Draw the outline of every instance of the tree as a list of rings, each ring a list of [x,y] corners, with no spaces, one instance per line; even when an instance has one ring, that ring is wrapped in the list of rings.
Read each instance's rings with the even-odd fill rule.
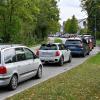
[[[48,33],[52,32],[50,31],[54,32],[56,28],[58,30],[57,28],[59,27],[59,21],[58,23],[59,19],[59,10],[57,6],[57,1],[55,0],[40,0],[39,6],[40,10],[40,14],[39,12],[38,17],[37,25],[35,33],[39,35],[36,35],[39,37],[37,38],[44,39],[46,36],[47,38]],[[41,34],[42,35],[39,34],[40,32]],[[52,26],[51,24],[52,22]],[[54,26],[55,25],[57,26]]]
[[[74,34],[77,33],[78,29],[78,22],[74,15],[73,15],[71,20],[70,29],[70,33]]]
[[[28,25],[30,22],[31,26],[33,22],[34,22],[33,17],[31,13],[31,10],[30,12],[28,6],[30,2],[27,0],[3,0],[3,3],[1,0],[0,5],[0,15],[2,24],[0,26],[4,26],[2,27],[2,31],[0,33],[2,33],[2,37],[5,43],[6,42],[12,41],[12,37],[13,38],[17,36],[20,36],[19,32],[20,34],[22,30],[22,28],[23,26],[26,21]],[[13,40],[15,40],[14,38]]]
[[[65,23],[64,27],[64,31],[67,33],[71,33],[70,32],[71,20],[72,19],[68,19]]]
[[[65,32],[66,32],[74,34],[77,33],[78,29],[78,22],[74,15],[73,14],[72,19],[68,19],[65,24],[65,28],[64,26]]]
[[[99,33],[100,33],[100,26],[99,28],[100,24],[100,0],[81,0],[81,5],[83,9],[83,11],[86,11],[88,16],[87,21],[88,19],[88,32],[93,34],[94,36],[95,30],[96,27],[96,31]],[[100,37],[100,34],[97,35],[99,35]],[[95,19],[96,16],[96,20]],[[96,23],[94,22],[96,21]]]
[[[58,29],[59,31],[59,10],[57,4],[58,1],[56,0],[0,0],[0,38],[4,39],[3,40],[3,42],[20,43],[29,44],[33,42],[34,41],[39,42],[37,41],[43,40],[47,37],[48,33],[57,31]]]

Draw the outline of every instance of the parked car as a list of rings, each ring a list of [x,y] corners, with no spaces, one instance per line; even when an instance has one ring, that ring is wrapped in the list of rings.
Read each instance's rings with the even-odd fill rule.
[[[87,38],[91,39],[94,47],[96,46],[96,40],[94,36],[90,35],[84,35],[85,38]]]
[[[9,86],[9,88],[13,90],[17,88],[18,83],[33,77],[34,76],[38,77],[36,78],[41,78],[42,76],[42,68],[43,66],[40,60],[29,48],[24,46],[4,45],[0,45],[0,86]]]
[[[92,39],[88,37],[84,37],[84,38],[86,41],[89,47],[89,48],[91,52],[94,47],[94,45]]]
[[[66,49],[65,45],[60,43],[53,43],[49,44],[42,44],[40,48],[37,52],[36,55],[39,56],[39,57],[43,63],[57,63],[61,66],[62,66],[64,62],[71,62],[72,57],[71,56],[71,51],[68,49]]]
[[[73,56],[74,55],[78,55],[76,54],[81,55],[84,57],[87,55],[89,55],[90,52],[89,47],[87,43],[82,41],[82,39],[80,38],[74,37],[76,38],[70,38],[66,40],[65,44],[66,48],[70,49]]]

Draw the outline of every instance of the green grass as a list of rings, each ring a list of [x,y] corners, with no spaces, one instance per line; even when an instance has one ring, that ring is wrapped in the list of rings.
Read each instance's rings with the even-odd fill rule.
[[[100,100],[100,53],[92,57],[82,64],[75,68],[69,71],[59,75],[42,83],[31,88],[21,93],[17,94],[14,96],[7,99],[8,100]]]
[[[100,40],[96,40],[96,44],[100,46]]]

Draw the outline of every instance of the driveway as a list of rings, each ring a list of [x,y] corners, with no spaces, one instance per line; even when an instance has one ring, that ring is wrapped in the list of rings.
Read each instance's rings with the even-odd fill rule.
[[[46,80],[48,80],[48,79],[53,77],[59,74],[67,71],[71,69],[76,67],[78,65],[82,63],[90,57],[94,55],[99,52],[99,48],[97,47],[89,54],[91,55],[87,56],[84,58],[79,57],[78,59],[78,57],[74,58],[73,58],[71,63],[65,63],[64,66],[61,67],[56,65],[48,65],[44,66],[43,73],[43,77],[40,79],[31,79],[25,82],[19,84],[18,88],[14,91],[10,91],[5,88],[0,88],[0,100],[2,100],[6,98],[22,91],[24,91],[24,90],[29,88]]]

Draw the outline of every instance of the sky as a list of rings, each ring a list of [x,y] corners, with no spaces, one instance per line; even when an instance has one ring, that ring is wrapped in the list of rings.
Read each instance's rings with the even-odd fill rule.
[[[86,12],[83,12],[81,6],[80,8],[81,3],[80,0],[60,0],[60,2],[58,2],[58,6],[60,10],[60,18],[61,18],[60,22],[62,25],[63,21],[65,21],[69,18],[70,18],[74,15],[75,15],[77,19],[82,19],[87,17]]]

